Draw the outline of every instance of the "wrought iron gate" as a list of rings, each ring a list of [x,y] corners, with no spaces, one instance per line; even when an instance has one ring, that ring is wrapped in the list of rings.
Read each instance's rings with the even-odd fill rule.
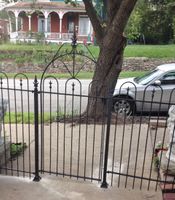
[[[166,126],[163,128],[151,129],[151,111],[145,115],[142,113],[130,116],[113,113],[113,94],[109,92],[108,97],[100,97],[99,95],[91,96],[90,93],[91,84],[89,80],[82,80],[78,79],[79,72],[88,65],[96,64],[95,59],[87,47],[76,44],[76,38],[73,38],[71,49],[63,44],[45,69],[41,79],[30,80],[25,74],[17,74],[13,79],[9,79],[5,73],[1,72],[0,91],[1,99],[6,99],[8,103],[8,107],[6,117],[2,122],[3,138],[2,145],[5,151],[1,166],[2,173],[20,176],[25,176],[34,177],[34,181],[39,181],[43,173],[65,176],[72,178],[101,182],[101,187],[116,184],[121,187],[140,188],[157,188],[160,183],[167,184],[171,183],[174,190],[174,179],[170,181],[166,178],[164,180],[160,179],[160,163],[163,156],[163,152],[160,153],[160,161],[157,165],[157,172],[154,171],[156,156],[157,144],[159,140],[162,141],[162,147],[165,147],[168,139]],[[98,101],[104,101],[103,115],[99,119],[95,117],[91,118],[88,111],[90,101],[93,97],[97,105]],[[22,148],[21,153],[17,155],[9,160],[10,145],[14,144],[25,144],[28,148]],[[62,68],[63,72],[68,72],[70,78],[66,79],[59,79],[49,73],[51,68],[53,69]],[[157,126],[162,118],[158,113],[155,119]],[[148,103],[152,104],[155,90],[152,91],[152,98]],[[156,102],[160,105],[165,104],[164,102]],[[94,105],[95,111],[93,112],[98,112],[97,107]],[[120,99],[127,98],[127,94],[125,97],[119,96]],[[139,102],[145,104],[145,99]],[[166,125],[168,118],[164,118]],[[132,99],[127,99],[133,104]],[[170,107],[171,100],[167,103]],[[126,93],[129,94],[129,87]]]

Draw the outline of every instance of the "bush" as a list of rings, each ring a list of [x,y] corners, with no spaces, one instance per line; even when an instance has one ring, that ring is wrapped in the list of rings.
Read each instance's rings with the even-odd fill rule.
[[[11,158],[15,157],[22,153],[27,147],[26,143],[11,143],[10,148],[10,152]]]
[[[37,43],[44,43],[45,36],[44,33],[35,33],[35,36],[34,36],[36,40]]]
[[[9,41],[9,36],[5,34],[2,34],[1,32],[0,37],[0,43],[2,43],[0,44],[5,43]]]
[[[144,34],[145,38],[147,44],[168,44],[171,39],[173,38],[173,34],[172,19],[164,10],[158,11],[159,10],[153,11],[152,10],[147,12],[145,17],[143,17],[143,20],[141,24],[141,32]]]
[[[17,57],[16,56],[15,62],[18,64],[22,64],[26,62],[30,62],[31,61],[31,57],[27,56],[23,55],[25,56]]]

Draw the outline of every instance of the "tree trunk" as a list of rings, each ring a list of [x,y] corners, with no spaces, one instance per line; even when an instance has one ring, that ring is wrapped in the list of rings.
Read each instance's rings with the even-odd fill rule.
[[[92,118],[101,119],[107,111],[107,98],[109,98],[109,96],[113,94],[118,77],[122,68],[123,58],[123,52],[125,45],[126,41],[124,37],[122,35],[118,46],[117,44],[113,44],[109,46],[103,45],[103,47],[101,48],[94,75],[93,79],[89,96],[90,96],[87,108],[86,113],[88,113],[88,117]]]
[[[106,11],[106,18],[105,20],[98,16],[93,4],[93,0],[83,0],[85,7],[87,13],[92,23],[92,25],[96,35],[97,42],[100,48],[100,52],[95,71],[91,88],[89,100],[87,108],[85,114],[88,114],[89,117],[95,118],[99,118],[103,117],[104,113],[106,113],[106,103],[105,99],[113,92],[120,72],[122,68],[123,56],[123,51],[127,40],[123,37],[123,33],[129,17],[137,1],[138,0],[107,0],[109,1],[104,0],[100,1],[105,5]]]

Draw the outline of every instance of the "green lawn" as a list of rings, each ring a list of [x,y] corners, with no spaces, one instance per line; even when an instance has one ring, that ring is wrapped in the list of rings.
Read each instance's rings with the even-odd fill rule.
[[[48,56],[47,52],[56,52],[60,46],[56,44],[47,45],[37,44],[39,45],[33,44],[1,44],[0,47],[0,61],[4,59],[5,58],[9,58],[14,59],[14,62],[20,62],[24,63],[24,62],[27,58],[33,62],[38,62],[43,61],[43,55],[47,54]],[[128,45],[125,49],[124,53],[124,57],[143,57],[161,59],[175,59],[175,45]],[[143,70],[143,72],[139,71],[129,71],[125,72],[121,72],[120,77],[121,78],[123,78],[139,76],[145,73]],[[83,79],[91,79],[93,76],[93,72],[80,72],[76,78]],[[99,53],[99,47],[91,45],[87,46],[91,52],[93,56],[97,58]],[[49,74],[59,78],[68,78],[71,76],[68,74]],[[29,73],[25,75],[29,78],[34,78],[35,74]],[[81,46],[77,49],[80,50],[87,51],[85,47],[80,45]],[[14,77],[15,73],[9,73],[8,76],[10,78]],[[70,45],[65,45],[64,49],[68,48],[71,49]],[[39,74],[36,74],[38,78],[41,78],[41,73],[37,73]],[[22,57],[20,52],[23,52],[24,55]],[[25,52],[30,52],[30,53],[25,55]],[[43,53],[41,55],[41,52],[45,52]],[[48,55],[52,55],[54,54],[50,54]]]
[[[27,51],[33,51],[34,49],[40,51],[46,50],[47,51],[57,50],[58,49],[58,45],[55,44],[51,45],[34,44],[18,44],[9,43],[5,44],[0,44],[0,51],[24,51],[22,52]]]
[[[146,73],[146,71],[124,71],[120,73],[120,78],[124,78],[140,76]],[[92,79],[93,76],[93,72],[80,72],[76,78],[81,79]],[[47,76],[51,76],[55,77],[59,79],[63,79],[70,78],[70,75],[68,74],[61,73],[63,74],[47,74]],[[33,74],[31,73],[25,73],[25,75],[30,79],[34,79],[36,75],[38,79],[40,79],[42,74],[40,73],[36,73],[38,74],[34,73]],[[14,73],[9,73],[7,74],[8,78],[14,78],[16,74]],[[20,75],[22,76],[18,75],[20,76],[17,76],[17,78],[24,78],[24,76]],[[4,75],[1,76],[1,74],[0,72],[0,77],[1,77],[4,77],[2,76]]]
[[[139,57],[158,58],[175,58],[175,45],[128,45],[125,49],[124,53],[124,57]],[[23,44],[1,44],[0,47],[0,51],[2,55],[2,51],[22,51],[23,53],[26,51],[49,51],[53,52],[54,51],[56,52],[60,46],[55,44],[49,45],[39,45],[29,44],[31,45]],[[97,59],[99,52],[99,47],[91,45],[88,47],[92,53],[92,55],[96,57]],[[68,46],[69,45],[66,45],[66,49]]]
[[[22,112],[6,112],[6,114],[4,118],[4,123],[9,124],[7,123],[14,124],[18,123],[25,124],[34,124],[35,120],[35,116],[33,112]],[[67,117],[77,116],[75,115],[79,114],[75,111],[73,114],[72,112],[68,113],[65,114],[65,113],[61,111],[61,108],[59,112],[51,112],[53,113],[48,112],[44,112],[42,116],[42,122],[46,123],[50,123],[58,119],[63,119]],[[39,114],[39,124],[41,121],[41,114]]]
[[[27,112],[22,113],[20,112],[17,113],[13,112],[6,112],[5,118],[4,119],[4,123],[13,123],[11,124],[17,123],[29,124],[28,123],[34,124],[34,113],[30,112],[29,113]],[[53,121],[56,117],[56,113],[52,113],[51,115],[48,111],[48,113],[44,113],[44,117],[43,121],[46,122],[48,122]],[[41,118],[40,114],[39,117],[39,123],[41,119]],[[62,117],[64,115],[61,113],[61,115],[58,115]]]
[[[175,58],[175,45],[128,45],[125,50],[124,55],[124,57],[140,57],[157,58],[164,58],[166,59],[171,58]]]
[[[124,57],[141,57],[154,58],[158,58],[162,59],[162,58],[166,59],[171,58],[175,58],[175,45],[127,45],[124,52]],[[89,46],[89,48],[92,52],[95,57],[97,57],[99,52],[99,47]]]

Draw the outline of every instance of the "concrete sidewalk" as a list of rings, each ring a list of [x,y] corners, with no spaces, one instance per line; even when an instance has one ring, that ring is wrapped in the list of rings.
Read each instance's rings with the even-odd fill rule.
[[[120,177],[120,186],[118,189],[118,176],[114,176],[113,183],[114,186],[107,189],[101,189],[99,184],[87,181],[75,180],[58,176],[47,176],[42,174],[42,179],[38,184],[27,178],[19,178],[4,176],[0,176],[0,200],[118,200],[162,200],[162,194],[158,187],[158,192],[154,192],[156,183],[154,181],[150,187],[150,191],[147,190],[148,181],[143,182],[141,191],[140,188],[141,179],[135,180],[135,185],[133,190],[128,188],[132,188],[133,183],[133,179],[128,179],[127,185],[127,189],[125,189],[125,185],[126,177]],[[53,123],[51,127],[45,125],[44,128],[46,134],[44,134],[45,140],[44,147],[44,167],[45,171],[57,172],[55,170],[57,154],[59,151],[59,166],[58,171],[62,173],[63,167],[63,141],[65,141],[66,151],[64,159],[65,159],[65,168],[64,166],[65,173],[69,174],[71,165],[72,174],[77,174],[77,162],[79,134],[79,126],[73,126],[74,132],[73,138],[71,141],[71,133],[72,127],[68,124],[64,127],[65,124],[59,124],[59,140],[57,140],[57,131],[50,132],[50,130],[57,130],[57,124]],[[96,125],[95,140],[93,140],[94,136],[94,125],[88,125],[88,131],[86,161],[86,176],[91,177],[92,159],[92,155],[94,155],[93,170],[93,177],[98,178],[99,172],[99,158],[101,150],[101,144],[102,138],[100,125]],[[28,146],[28,148],[30,143],[30,148],[25,149],[25,154],[18,157],[18,160],[13,160],[13,169],[19,170],[34,171],[34,139],[33,124],[30,128],[31,131],[29,135],[27,126],[18,125],[18,141],[23,141],[22,129],[25,134],[24,140]],[[128,153],[128,148],[130,140],[131,126],[125,126],[125,143],[123,147],[122,165],[121,172],[125,174],[127,169]],[[137,176],[139,176],[142,170],[143,165],[144,145],[146,140],[145,127],[147,125],[143,125],[142,132],[140,136],[140,144],[138,153],[137,170]],[[79,163],[79,175],[83,177],[84,171],[84,156],[86,132],[84,125],[81,125],[81,147]],[[137,123],[134,128],[133,147],[130,162],[130,174],[134,174],[135,156],[139,131]],[[151,136],[149,136],[148,149],[144,167],[144,177],[149,177],[150,169],[150,161],[152,156],[151,145]],[[121,148],[121,143],[123,131],[122,127],[118,127],[118,132],[115,151],[117,156]],[[110,146],[113,147],[113,140],[115,132],[115,126],[111,126],[111,135]],[[119,170],[120,161],[116,159],[115,162],[115,171]],[[109,154],[109,169],[111,169],[112,157],[112,150]],[[153,170],[152,174],[152,178],[157,178],[157,174]],[[12,141],[16,141],[16,135],[13,133]],[[108,184],[111,182],[111,178],[109,174]],[[66,127],[65,139],[64,136],[64,128]],[[15,134],[15,124],[12,129]],[[57,141],[59,141],[59,150],[57,147]],[[70,159],[72,155],[72,164],[70,164]],[[72,140],[72,152],[70,143]],[[51,160],[51,168],[51,170],[49,165]],[[51,150],[52,154],[50,157],[50,151]],[[21,177],[24,173],[20,173]],[[6,130],[9,131],[7,126]],[[94,145],[94,152],[93,149],[93,143]],[[115,157],[119,159],[121,157]]]
[[[119,189],[116,187],[110,187],[107,189],[102,189],[96,184],[88,182],[80,181],[74,181],[70,179],[48,176],[44,176],[41,181],[37,183],[27,178],[10,177],[6,176],[0,176],[0,200],[162,200],[162,196],[160,191],[155,192],[136,189],[132,190],[124,189]]]

